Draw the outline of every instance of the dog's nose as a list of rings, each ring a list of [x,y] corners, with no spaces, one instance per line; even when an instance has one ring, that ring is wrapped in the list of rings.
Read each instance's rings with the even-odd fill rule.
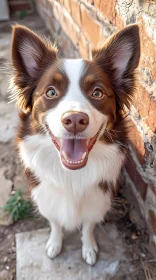
[[[89,122],[89,118],[87,114],[80,112],[72,112],[74,111],[70,112],[64,113],[61,120],[63,125],[66,129],[66,130],[75,134],[79,132],[80,132],[84,131],[87,126],[88,126]]]

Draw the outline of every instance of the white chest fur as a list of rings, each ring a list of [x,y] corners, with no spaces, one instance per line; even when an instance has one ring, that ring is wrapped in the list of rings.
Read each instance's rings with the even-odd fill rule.
[[[72,229],[80,225],[83,221],[88,220],[95,222],[98,222],[103,219],[104,214],[110,209],[110,193],[104,194],[98,186],[99,182],[103,181],[109,183],[115,184],[118,178],[121,167],[124,160],[124,156],[120,151],[118,145],[114,144],[105,144],[101,142],[97,142],[89,155],[89,158],[87,164],[84,168],[77,170],[68,170],[63,168],[60,161],[59,155],[49,137],[50,136],[33,135],[35,136],[28,136],[20,145],[20,154],[25,166],[31,170],[39,180],[41,182],[38,187],[35,188],[32,193],[35,201],[38,205],[40,211],[48,220],[57,219],[66,229]]]

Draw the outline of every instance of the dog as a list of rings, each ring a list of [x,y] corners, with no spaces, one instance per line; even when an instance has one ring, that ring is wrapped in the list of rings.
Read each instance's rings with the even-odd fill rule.
[[[139,63],[140,49],[139,29],[138,25],[130,25],[110,37],[103,46],[93,51],[91,60],[57,58],[57,47],[44,37],[39,36],[25,26],[14,25],[12,36],[11,61],[13,70],[12,83],[12,96],[16,101],[19,113],[19,122],[17,131],[16,142],[20,157],[24,165],[27,178],[32,197],[40,212],[50,222],[51,232],[46,247],[48,257],[52,259],[61,253],[63,238],[63,230],[72,231],[82,226],[82,256],[88,265],[95,265],[99,249],[94,236],[94,229],[96,224],[104,220],[105,214],[111,210],[111,200],[117,189],[121,170],[125,160],[127,149],[128,133],[125,117],[125,108],[129,108],[132,101],[136,78],[135,71]]]

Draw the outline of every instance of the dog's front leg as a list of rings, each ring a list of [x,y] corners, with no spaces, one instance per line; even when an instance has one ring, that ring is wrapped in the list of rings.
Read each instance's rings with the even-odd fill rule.
[[[86,222],[83,224],[82,231],[82,256],[86,263],[90,265],[94,265],[96,263],[98,251],[98,247],[94,236],[94,231],[95,223]]]
[[[63,235],[62,229],[60,225],[55,221],[51,221],[53,222],[50,222],[51,230],[50,236],[46,245],[47,256],[52,259],[52,258],[56,257],[60,253],[62,249]]]

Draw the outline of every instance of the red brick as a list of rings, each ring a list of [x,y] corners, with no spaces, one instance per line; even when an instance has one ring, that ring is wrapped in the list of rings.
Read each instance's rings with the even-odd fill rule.
[[[150,100],[151,101],[148,115],[147,114],[147,119],[146,121],[149,126],[154,133],[156,133],[156,120],[155,122],[156,118],[156,99],[153,97],[151,97]]]
[[[87,41],[86,40],[84,35],[82,34],[80,34],[79,47],[79,51],[82,57],[82,58],[87,59],[89,58],[89,46]]]
[[[116,10],[115,8],[116,4],[116,0],[102,0],[104,1],[100,1],[100,4],[99,9],[105,17],[106,18],[110,21],[113,22],[114,19],[116,14]]]
[[[145,200],[147,191],[147,185],[144,181],[139,172],[137,171],[136,166],[134,162],[130,156],[127,159],[126,165],[126,169],[130,177],[137,189],[141,195],[142,199]]]
[[[156,99],[150,97],[149,93],[139,82],[137,85],[137,89],[134,96],[134,105],[137,110],[141,116],[145,121],[152,131],[155,132],[156,130],[156,124],[155,120],[156,116]]]
[[[144,146],[144,142],[136,126],[133,122],[134,121],[129,120],[128,126],[129,128],[129,135],[130,143],[131,143],[134,150],[141,164],[145,163],[144,162],[145,150]]]
[[[75,46],[77,46],[79,41],[80,34],[80,30],[79,29],[75,23],[73,23],[73,21],[70,15],[66,13],[64,13],[63,15],[62,13],[61,22],[62,28],[67,35],[72,41]]]
[[[104,1],[102,0],[94,0],[94,3],[95,7],[100,9],[100,7],[101,1]]]
[[[64,0],[64,5],[69,12],[71,12],[71,4],[69,3],[73,0]]]
[[[49,2],[52,7],[50,8],[53,9],[54,16],[55,16],[57,20],[61,22],[62,15],[61,6],[60,4],[54,1],[50,1],[52,2]]]
[[[73,0],[70,2],[71,8],[71,13],[74,21],[80,26],[81,26],[81,16],[80,9],[80,5],[77,1]]]
[[[146,69],[146,74],[148,70],[147,79],[148,77],[149,81],[147,81],[147,85],[149,85],[149,82],[152,86],[152,80],[153,82],[155,81],[156,73],[156,56],[155,45],[153,41],[148,35],[146,31],[146,23],[143,19],[141,15],[139,18],[138,16],[138,21],[140,30],[141,48],[141,55],[140,64],[140,68]]]
[[[149,220],[153,230],[153,231],[156,236],[156,216],[154,212],[150,209],[149,212]]]
[[[113,20],[112,18],[112,23],[118,27],[120,29],[124,28],[124,23],[121,17],[116,10],[115,18]]]
[[[78,44],[80,36],[80,31],[78,27],[74,24],[73,23],[70,29],[70,36],[71,40],[76,47],[78,46]]]
[[[82,24],[82,28],[88,40],[91,42],[92,46],[92,47],[96,47],[100,40],[101,40],[102,34],[101,30],[102,32],[101,26],[98,21],[95,20],[91,15],[87,9],[82,4],[81,6],[81,10]]]
[[[105,18],[115,25],[120,29],[124,27],[124,23],[122,19],[118,13],[116,9],[116,0],[94,0],[94,4],[96,8],[98,8],[100,12],[101,12],[104,17]]]

